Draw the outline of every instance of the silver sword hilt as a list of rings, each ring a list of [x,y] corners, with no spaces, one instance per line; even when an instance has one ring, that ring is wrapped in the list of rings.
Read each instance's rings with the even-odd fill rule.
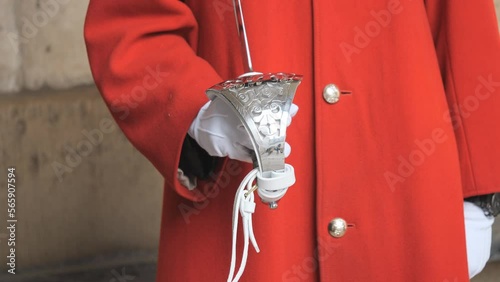
[[[297,88],[302,79],[302,76],[288,73],[270,73],[266,74],[248,75],[234,80],[230,80],[217,84],[207,90],[207,94],[212,100],[216,97],[221,99],[227,103],[237,114],[250,137],[254,150],[254,166],[259,168],[262,175],[267,177],[272,172],[280,172],[285,170],[285,157],[284,153],[287,123],[290,115],[289,111]],[[272,209],[277,207],[277,202],[267,202]]]
[[[237,114],[250,137],[254,150],[252,157],[254,163],[254,167],[258,167],[262,177],[272,177],[273,172],[285,172],[285,157],[284,153],[287,123],[289,118],[291,105],[298,86],[302,80],[302,76],[291,73],[262,73],[254,72],[252,62],[243,13],[240,0],[233,0],[234,11],[241,47],[243,63],[245,74],[235,79],[219,83],[207,90],[207,94],[210,99],[217,97],[226,102]],[[274,210],[277,206],[277,200],[270,200],[267,204]],[[270,199],[279,197],[265,198]]]

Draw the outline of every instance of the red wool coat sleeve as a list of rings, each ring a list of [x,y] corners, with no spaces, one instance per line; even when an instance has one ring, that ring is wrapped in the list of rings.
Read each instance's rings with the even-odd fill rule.
[[[451,114],[446,114],[445,118],[453,124],[459,153],[463,187],[464,197],[482,194],[486,194],[500,191],[500,129],[500,39],[493,1],[445,1],[431,0],[426,2],[430,25],[433,35]]]
[[[148,2],[132,0],[113,1],[109,0],[90,0],[85,26],[85,37],[93,75],[96,83],[115,119],[125,134],[137,149],[147,157],[176,191],[183,196],[192,200],[203,200],[200,193],[190,192],[177,181],[177,170],[182,144],[190,124],[207,99],[204,93],[207,88],[221,81],[220,77],[210,65],[195,54],[198,36],[198,26],[190,9],[182,1],[172,0],[152,0]]]

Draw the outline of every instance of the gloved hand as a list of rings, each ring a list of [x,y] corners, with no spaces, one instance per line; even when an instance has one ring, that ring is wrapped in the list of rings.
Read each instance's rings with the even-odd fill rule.
[[[483,210],[474,204],[469,202],[464,202],[464,210],[465,226],[468,264],[469,272],[469,278],[473,277],[482,271],[486,264],[490,256],[490,252],[492,237],[492,226],[494,221],[494,217],[488,217],[484,214]]]
[[[225,102],[218,98],[208,102],[204,105],[191,125],[188,132],[189,136],[196,140],[199,145],[212,156],[223,157],[227,157],[237,160],[252,163],[251,154],[253,147],[250,139],[243,125],[237,115]],[[290,117],[288,121],[287,126],[291,124],[291,118],[298,112],[298,106],[292,104],[290,111]],[[286,158],[290,154],[291,149],[288,143],[286,143],[284,153]]]

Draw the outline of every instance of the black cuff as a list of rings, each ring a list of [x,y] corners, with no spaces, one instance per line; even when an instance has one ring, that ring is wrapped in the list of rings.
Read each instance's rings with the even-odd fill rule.
[[[210,156],[204,149],[200,147],[196,141],[187,134],[183,144],[179,164],[179,169],[181,169],[187,177],[191,179],[195,178],[202,179],[206,179],[209,177],[210,173],[214,171],[216,167],[219,158]]]
[[[484,212],[486,216],[491,216],[495,217],[500,214],[500,193],[494,193],[492,194],[482,195],[465,198],[464,200],[472,203],[483,209]]]

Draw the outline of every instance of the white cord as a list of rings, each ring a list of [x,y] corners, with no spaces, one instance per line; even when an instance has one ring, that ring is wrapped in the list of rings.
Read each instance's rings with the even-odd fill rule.
[[[233,207],[232,244],[232,252],[230,272],[227,281],[230,282],[236,282],[240,279],[246,265],[248,253],[249,239],[250,239],[257,253],[260,252],[253,232],[252,215],[254,213],[255,209],[254,195],[252,189],[252,184],[257,176],[258,171],[257,167],[247,174],[241,183],[237,191]],[[235,269],[236,259],[236,248],[238,224],[238,210],[242,217],[244,237],[244,247],[243,254],[239,270],[234,278],[233,277]]]
[[[289,187],[295,183],[294,168],[286,163],[284,171],[268,173],[264,177],[259,171],[257,167],[247,174],[241,183],[236,193],[233,209],[232,222],[232,250],[230,271],[228,277],[227,282],[238,282],[242,275],[246,265],[248,255],[249,241],[250,241],[258,254],[260,251],[255,238],[252,221],[252,215],[255,211],[254,190],[253,183],[256,179],[259,187],[259,195],[265,202],[270,200],[277,201],[283,197]],[[242,259],[236,276],[234,276],[236,260],[236,249],[238,225],[238,210],[241,216],[243,224],[244,244]]]

